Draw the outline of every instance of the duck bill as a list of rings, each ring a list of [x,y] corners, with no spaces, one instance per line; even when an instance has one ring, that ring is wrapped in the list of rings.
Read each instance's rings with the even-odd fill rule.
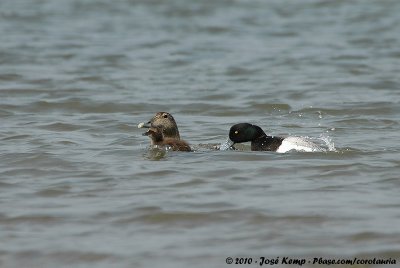
[[[147,132],[142,133],[142,136],[149,136],[150,135],[150,131],[145,131]]]
[[[148,136],[152,134],[156,133],[156,129],[150,126],[149,126],[145,128],[149,128],[148,129],[146,132],[142,133],[142,136]]]

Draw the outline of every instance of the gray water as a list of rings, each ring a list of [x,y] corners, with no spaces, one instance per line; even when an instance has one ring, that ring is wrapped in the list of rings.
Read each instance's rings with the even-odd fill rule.
[[[283,0],[215,0],[192,1],[133,0],[117,1],[95,0],[1,0],[0,8],[0,267],[230,267],[225,262],[226,257],[258,257],[392,258],[400,262],[400,161],[399,157],[400,73],[400,1],[314,0],[295,1]],[[247,144],[239,151],[217,151],[206,148],[210,144],[220,144],[226,141],[230,126],[240,122],[255,123],[272,135],[293,135],[327,140],[336,150],[328,152],[302,153],[251,152]],[[170,112],[176,118],[181,134],[197,151],[189,153],[149,150],[149,140],[136,125],[148,120],[158,111]],[[238,266],[258,267],[254,264]]]

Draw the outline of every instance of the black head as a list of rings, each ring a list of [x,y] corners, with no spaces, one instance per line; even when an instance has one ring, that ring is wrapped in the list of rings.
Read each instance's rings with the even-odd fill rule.
[[[262,136],[266,135],[262,129],[258,126],[247,123],[240,123],[234,125],[230,128],[229,135],[230,140],[234,142],[235,143],[239,143],[252,141]]]

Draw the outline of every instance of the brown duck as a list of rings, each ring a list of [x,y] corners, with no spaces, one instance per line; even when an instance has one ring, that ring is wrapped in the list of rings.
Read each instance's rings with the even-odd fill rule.
[[[191,151],[190,146],[185,141],[181,140],[178,128],[175,120],[172,115],[166,112],[159,112],[146,123],[141,123],[137,126],[140,128],[148,128],[150,129],[146,132],[142,134],[150,137],[152,145],[169,146],[175,151]]]
[[[164,146],[169,146],[171,147],[173,151],[191,151],[191,149],[188,143],[182,140],[180,140],[172,138],[165,138],[163,134],[163,128],[161,127],[150,127],[147,132],[143,133],[144,136],[148,136],[151,140],[151,145]]]
[[[178,128],[175,120],[172,115],[166,112],[158,112],[157,114],[146,123],[141,123],[137,126],[140,128],[161,127],[163,136],[165,138],[172,138],[178,140],[180,140],[180,136]]]

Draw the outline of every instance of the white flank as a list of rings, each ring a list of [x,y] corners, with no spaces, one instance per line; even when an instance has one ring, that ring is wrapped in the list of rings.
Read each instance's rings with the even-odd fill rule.
[[[284,153],[292,150],[306,152],[310,152],[323,151],[325,150],[318,145],[304,138],[298,137],[288,137],[284,139],[276,152],[280,153]]]

